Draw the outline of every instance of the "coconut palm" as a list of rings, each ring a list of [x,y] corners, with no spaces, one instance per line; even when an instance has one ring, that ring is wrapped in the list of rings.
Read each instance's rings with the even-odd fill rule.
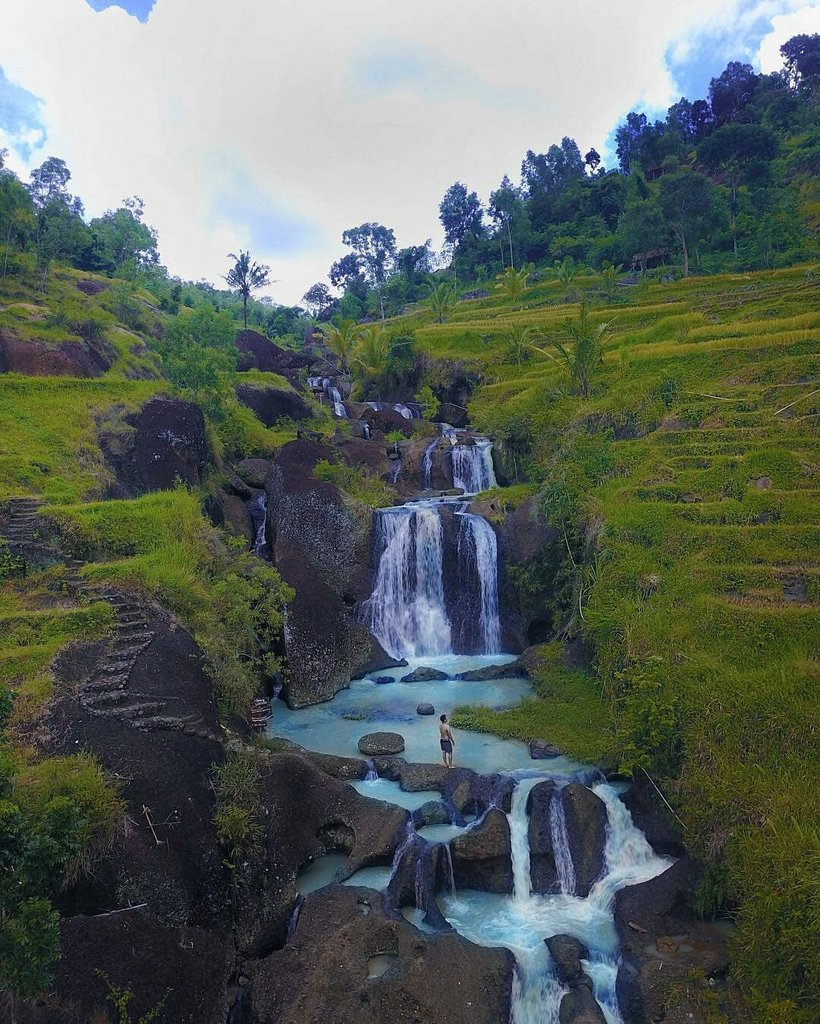
[[[228,258],[234,260],[234,265],[224,277],[229,286],[240,294],[243,300],[243,312],[244,326],[246,330],[248,325],[247,312],[247,304],[252,292],[271,283],[269,276],[270,267],[251,260],[250,253],[239,250],[240,254],[229,253]]]
[[[600,281],[602,290],[607,300],[611,301],[614,297],[617,291],[617,285],[618,277],[623,271],[623,266],[619,264],[617,266],[605,261],[602,269],[599,274]]]
[[[362,332],[362,328],[354,319],[342,319],[336,324],[322,324],[314,336],[319,338],[330,352],[336,356],[340,362],[343,373],[349,376],[351,359]]]
[[[510,359],[520,364],[527,360],[533,352],[541,352],[540,348],[534,343],[541,334],[534,325],[513,324],[507,327],[504,337]]]
[[[527,265],[517,272],[513,266],[509,266],[497,275],[495,289],[499,291],[515,305],[519,305],[525,289],[533,267]]]
[[[614,323],[613,319],[595,324],[590,315],[588,303],[585,298],[580,304],[577,319],[565,321],[565,337],[563,341],[560,337],[550,338],[549,342],[558,354],[558,359],[548,352],[544,353],[564,365],[583,396],[589,396],[592,377],[602,362],[606,341]]]
[[[447,314],[451,312],[457,302],[457,291],[451,282],[441,282],[438,284],[430,287],[427,300],[429,307],[435,316],[438,323],[443,323]]]
[[[359,379],[362,388],[366,388],[368,384],[378,379],[385,371],[389,354],[390,344],[387,332],[377,324],[371,324],[360,330],[359,339],[352,356],[351,361],[354,375]]]
[[[577,265],[572,257],[568,255],[562,261],[554,260],[554,267],[558,279],[563,286],[566,294],[569,295],[571,291],[573,283],[581,268]]]

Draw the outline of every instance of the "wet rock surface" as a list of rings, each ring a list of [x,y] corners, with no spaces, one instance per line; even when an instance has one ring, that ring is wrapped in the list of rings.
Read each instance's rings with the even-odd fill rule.
[[[399,733],[384,732],[376,732],[363,735],[358,741],[357,745],[360,752],[371,757],[383,755],[390,755],[399,754],[405,750],[405,740]]]
[[[469,889],[477,889],[488,892],[512,894],[512,872],[509,825],[505,814],[496,808],[489,810],[481,824],[458,836],[451,843],[453,871],[457,886]]]
[[[447,673],[441,670],[429,667],[419,667],[419,668],[401,678],[401,682],[406,683],[436,681],[440,681],[447,680],[449,677]]]
[[[606,805],[587,787],[573,782],[560,791],[566,822],[570,848],[576,879],[576,895],[587,897],[594,881],[603,873],[607,818]]]
[[[570,989],[562,998],[559,1009],[559,1024],[606,1024],[606,1019],[601,1009],[589,988],[582,985]]]
[[[567,935],[556,935],[545,940],[553,962],[556,977],[563,984],[572,987],[579,984],[592,984],[583,970],[580,960],[588,958],[589,952],[586,946],[574,937]]]
[[[536,739],[529,742],[530,757],[535,760],[551,759],[560,756],[561,751],[547,740]]]
[[[528,838],[530,850],[530,864],[532,891],[543,895],[554,891],[557,881],[557,871],[553,852],[550,825],[550,805],[557,792],[555,782],[545,781],[534,786],[528,797]]]
[[[426,1024],[445,1021],[449,1024],[496,1024],[509,1018],[513,961],[507,950],[478,948],[453,933],[437,936],[423,934],[405,922],[388,917],[382,908],[380,896],[372,890],[333,886],[307,897],[289,944],[255,965],[251,1024],[314,1024],[331,1021],[335,1024]],[[368,978],[368,961],[381,953],[396,958],[378,979]]]
[[[466,681],[486,681],[500,679],[516,679],[527,678],[528,673],[523,663],[519,658],[514,661],[502,664],[485,666],[481,668],[456,674],[455,679]]]
[[[417,714],[424,716],[430,716],[435,714],[435,709],[432,704],[423,702],[417,706]]]

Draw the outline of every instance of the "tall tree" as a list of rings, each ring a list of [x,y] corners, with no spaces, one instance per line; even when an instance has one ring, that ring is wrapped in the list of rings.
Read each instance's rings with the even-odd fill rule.
[[[461,182],[456,182],[446,190],[439,207],[439,218],[445,233],[445,244],[451,248],[454,270],[456,255],[469,239],[476,239],[481,236],[483,229],[483,210],[476,192],[469,192],[466,185]]]
[[[53,260],[61,257],[76,258],[88,244],[89,235],[83,219],[83,205],[79,197],[71,196],[66,186],[72,176],[66,164],[61,158],[49,157],[42,165],[31,172],[28,190],[36,211],[36,241],[39,288],[45,289],[50,265]]]
[[[158,264],[157,231],[143,222],[144,203],[138,196],[124,198],[121,206],[115,211],[109,210],[100,217],[92,220],[89,226],[92,238],[90,257],[91,269],[112,273],[127,265],[137,268],[149,267]]]
[[[655,201],[651,199],[637,199],[628,203],[618,222],[616,237],[622,256],[627,263],[638,261],[642,273],[646,271],[647,254],[662,249],[668,236],[668,232],[663,213]]]
[[[708,179],[686,168],[682,168],[675,173],[664,175],[659,184],[659,204],[680,245],[683,259],[685,277],[689,277],[689,239],[711,207],[713,189]]]
[[[394,231],[378,223],[371,222],[343,231],[342,242],[351,247],[366,281],[377,291],[382,324],[385,320],[384,297],[384,285],[395,261],[396,253],[396,241]]]
[[[234,265],[224,277],[229,286],[242,296],[244,328],[248,330],[247,304],[252,292],[270,284],[269,266],[252,261],[249,252],[244,252],[240,250],[240,254],[229,253],[228,258],[234,260]]]
[[[715,121],[718,126],[739,119],[746,107],[752,100],[759,77],[755,74],[751,65],[735,61],[731,61],[719,77],[711,79],[709,89],[709,100]]]
[[[795,35],[780,47],[780,52],[784,60],[784,71],[790,87],[811,97],[820,87],[820,33]]]
[[[314,317],[318,317],[323,310],[331,306],[333,302],[333,298],[328,287],[321,282],[317,282],[308,289],[302,297],[302,301],[307,308],[309,313]]]
[[[510,266],[515,268],[515,261],[513,247],[512,224],[525,218],[525,212],[524,205],[520,190],[513,186],[509,178],[505,174],[498,189],[491,193],[488,206],[489,212],[500,232],[506,234],[506,241],[508,245]],[[501,248],[502,256],[502,267],[504,263],[502,242]]]
[[[773,159],[778,149],[776,137],[764,127],[755,124],[729,123],[720,127],[705,139],[698,149],[698,157],[710,170],[723,172],[730,188],[731,202],[730,206],[734,256],[738,256],[737,235],[737,189],[751,171]]]

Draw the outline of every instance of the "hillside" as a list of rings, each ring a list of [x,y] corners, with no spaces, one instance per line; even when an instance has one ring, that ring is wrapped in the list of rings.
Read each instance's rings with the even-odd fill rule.
[[[458,723],[526,738],[558,732],[559,743],[612,758],[628,772],[645,767],[681,816],[687,840],[709,866],[699,893],[704,910],[729,912],[737,922],[738,961],[749,988],[809,1006],[818,995],[804,988],[816,967],[817,918],[813,915],[820,844],[814,794],[817,790],[818,508],[817,416],[820,325],[817,266],[801,266],[782,271],[613,286],[597,275],[579,276],[568,286],[550,274],[513,302],[497,294],[459,303],[441,325],[422,312],[394,321],[389,327],[402,335],[414,329],[417,344],[430,361],[432,382],[452,373],[479,382],[468,406],[473,423],[496,440],[500,479],[515,486],[482,497],[501,514],[533,490],[567,544],[560,565],[545,563],[524,582],[533,599],[549,603],[556,640],[582,642],[590,675],[565,670],[553,646],[540,676],[541,699],[520,709],[500,713],[461,710]],[[564,335],[564,321],[578,318],[577,296],[590,296],[594,323],[612,320],[612,329],[588,399],[579,395],[548,339]],[[521,346],[510,332],[516,326],[536,329]]]

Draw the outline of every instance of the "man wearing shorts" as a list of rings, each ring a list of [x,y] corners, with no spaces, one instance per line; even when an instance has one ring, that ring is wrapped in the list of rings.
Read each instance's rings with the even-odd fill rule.
[[[440,717],[439,733],[440,731],[440,745],[445,768],[454,768],[453,761],[453,748],[455,742],[451,728],[447,722],[447,716],[443,714]]]

